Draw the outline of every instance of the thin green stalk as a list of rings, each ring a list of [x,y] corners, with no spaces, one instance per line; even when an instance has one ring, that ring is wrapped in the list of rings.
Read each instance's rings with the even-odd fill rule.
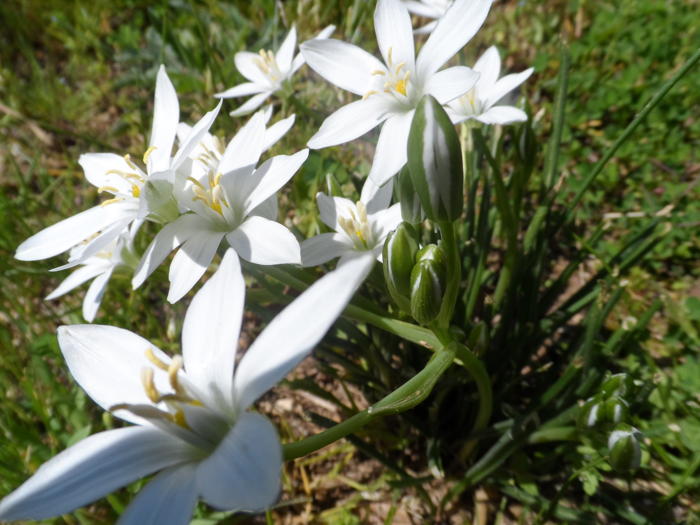
[[[448,265],[447,283],[444,297],[438,319],[440,326],[446,327],[450,324],[454,310],[460,287],[461,275],[461,261],[454,223],[450,221],[439,222],[439,226],[447,255]]]
[[[570,67],[570,54],[567,48],[563,46],[561,54],[561,64],[558,79],[558,83],[553,116],[553,125],[552,134],[548,146],[543,173],[544,177],[545,190],[548,192],[554,186],[558,168],[559,153],[560,149],[564,123],[569,71]]]
[[[595,166],[591,172],[586,178],[571,202],[567,204],[569,211],[565,219],[562,224],[569,222],[576,207],[589,187],[620,147],[631,135],[663,98],[690,69],[695,66],[700,59],[700,47],[685,63],[656,93],[646,104]]]
[[[447,370],[454,360],[456,349],[454,344],[437,351],[423,369],[419,373],[375,404],[342,422],[315,435],[296,442],[285,444],[283,450],[285,460],[291,460],[311,453],[357,431],[377,417],[399,413],[414,407],[427,397],[440,376]]]

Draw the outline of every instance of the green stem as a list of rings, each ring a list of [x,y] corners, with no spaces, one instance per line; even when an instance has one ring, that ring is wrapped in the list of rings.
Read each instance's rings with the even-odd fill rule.
[[[315,435],[296,442],[285,444],[283,450],[285,460],[291,460],[311,453],[357,431],[377,417],[399,413],[414,407],[427,397],[440,376],[444,373],[454,360],[456,349],[454,344],[437,351],[423,369],[419,373],[378,402],[363,411],[358,413],[346,420]]]

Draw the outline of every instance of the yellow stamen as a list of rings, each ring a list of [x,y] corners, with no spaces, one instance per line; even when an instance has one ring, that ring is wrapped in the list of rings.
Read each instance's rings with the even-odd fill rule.
[[[140,189],[137,185],[133,184],[132,185],[131,189],[132,195],[136,198],[138,198],[140,195],[141,190]]]
[[[178,374],[179,370],[183,367],[183,361],[181,356],[177,355],[172,360],[170,365],[167,370],[170,384],[175,392],[182,395],[184,392],[178,381]]]
[[[363,95],[362,99],[365,100],[372,95],[379,93],[375,90],[371,90],[369,91]]]
[[[158,368],[165,371],[169,371],[169,365],[164,362],[154,355],[153,349],[149,348],[145,352],[146,358]]]
[[[99,195],[99,193],[108,192],[113,193],[117,193],[120,191],[116,188],[111,186],[102,186],[97,189]]]
[[[190,176],[188,176],[187,179],[188,180],[194,184],[196,186],[202,190],[206,191],[205,187],[197,180],[194,178]]]
[[[132,169],[137,170],[138,168],[134,162],[132,160],[129,154],[127,154],[123,157],[125,161]]]
[[[397,82],[394,87],[395,90],[405,96],[406,96],[407,90],[406,91],[407,83],[405,77],[404,79],[397,81]]]
[[[371,75],[377,75],[382,76],[386,74],[386,72],[381,70],[375,70],[371,72]]]
[[[109,199],[101,203],[100,204],[101,207],[103,207],[110,204],[123,201],[125,199],[122,197],[114,197],[116,198]]]
[[[151,146],[144,152],[143,156],[143,160],[142,158],[144,164],[147,164],[148,160],[149,157],[154,150],[158,148],[155,146]]]
[[[186,421],[184,412],[181,410],[177,410],[173,416],[172,417],[173,422],[180,426],[185,428],[190,429],[190,428]]]
[[[160,403],[160,395],[155,385],[154,380],[154,371],[150,368],[145,367],[141,369],[141,379],[144,390],[146,394],[151,402],[156,403]]]

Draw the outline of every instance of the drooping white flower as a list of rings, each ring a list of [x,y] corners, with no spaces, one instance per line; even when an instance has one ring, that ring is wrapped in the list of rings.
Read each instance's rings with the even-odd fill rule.
[[[229,98],[255,95],[238,108],[230,113],[231,116],[240,116],[251,112],[259,107],[274,93],[280,90],[285,82],[291,78],[294,74],[304,63],[304,57],[300,54],[293,56],[297,38],[296,29],[293,25],[276,54],[269,50],[261,50],[257,53],[245,51],[236,53],[234,60],[238,70],[249,81],[231,88],[214,96],[221,98]],[[326,39],[335,30],[335,26],[331,25],[323,29],[315,38]]]
[[[82,249],[69,259],[69,263],[76,265],[99,252],[126,232],[133,238],[147,213],[141,198],[146,182],[152,178],[172,178],[170,175],[188,155],[191,148],[198,143],[200,135],[206,132],[216,116],[220,106],[205,115],[193,129],[191,135],[173,158],[172,151],[179,115],[179,106],[176,93],[162,65],[157,76],[154,107],[154,117],[149,146],[143,158],[146,169],[141,169],[128,155],[122,156],[110,153],[95,153],[81,155],[79,161],[89,182],[97,187],[99,193],[108,193],[113,196],[99,205],[63,220],[43,230],[26,240],[18,247],[15,255],[17,259],[31,261],[53,257],[78,245],[82,245]]]
[[[123,420],[138,425],[98,433],[75,444],[43,465],[30,479],[0,502],[0,521],[37,520],[68,513],[138,479],[158,472],[126,509],[118,523],[133,525],[188,524],[198,498],[219,509],[260,511],[274,503],[280,490],[281,445],[274,426],[263,416],[247,410],[265,392],[286,376],[315,346],[341,312],[371,267],[371,257],[359,257],[317,281],[272,321],[249,348],[234,371],[235,357],[243,310],[245,286],[236,254],[228,251],[219,269],[194,298],[185,317],[182,336],[182,356],[169,357],[144,338],[124,329],[90,324],[59,327],[59,343],[73,377],[96,403]]]
[[[500,56],[496,47],[492,46],[484,52],[473,68],[480,74],[479,79],[474,87],[466,93],[448,104],[447,111],[454,123],[462,122],[470,119],[474,119],[486,124],[507,124],[527,120],[527,114],[520,109],[509,105],[497,105],[502,98],[516,88],[530,77],[534,70],[532,67],[520,73],[507,75],[499,79],[501,64]]]
[[[347,198],[337,197],[330,197],[322,193],[316,194],[321,219],[326,225],[335,230],[335,233],[323,233],[303,241],[301,250],[303,266],[315,266],[340,256],[339,266],[348,259],[356,256],[358,252],[370,252],[375,258],[380,259],[386,236],[402,222],[400,204],[395,204],[389,207],[393,185],[391,180],[379,189],[371,180],[367,178],[360,199],[356,204]]]
[[[82,312],[84,319],[89,322],[93,321],[101,302],[109,280],[115,269],[121,266],[128,266],[125,256],[127,252],[131,250],[131,242],[128,233],[123,233],[104,248],[91,256],[83,258],[79,252],[85,247],[81,245],[74,247],[71,251],[71,258],[80,261],[79,268],[75,270],[52,292],[45,298],[49,300],[57,298],[88,281],[93,280],[84,297]],[[74,265],[70,263],[65,267],[73,267]],[[55,270],[65,269],[60,267]]]
[[[135,273],[132,284],[137,289],[171,251],[180,247],[172,261],[169,272],[170,286],[168,301],[175,302],[187,293],[207,269],[223,239],[244,259],[257,264],[296,264],[300,262],[299,244],[293,234],[284,226],[276,221],[277,210],[275,193],[293,176],[307,158],[309,150],[305,149],[290,156],[278,155],[256,167],[261,154],[273,137],[279,135],[279,129],[266,128],[267,112],[257,112],[237,133],[222,153],[211,136],[199,143],[201,154],[176,175],[174,193],[183,214],[160,231],[148,247]]]
[[[454,0],[402,0],[407,9],[412,13],[427,18],[438,19],[443,16],[448,9],[452,4]],[[414,31],[415,34],[423,34],[430,33],[437,25],[437,19]]]
[[[457,0],[439,21],[437,26],[421,49],[416,59],[410,16],[404,5],[398,0],[379,0],[374,15],[375,32],[384,63],[356,46],[334,39],[314,40],[301,44],[301,50],[309,65],[329,82],[363,97],[339,109],[325,120],[320,129],[307,143],[310,148],[318,149],[347,142],[382,124],[373,162],[369,176],[380,187],[405,164],[408,133],[413,115],[418,103],[425,94],[433,95],[441,104],[445,104],[471,89],[478,79],[478,73],[466,67],[457,66],[437,71],[467,43],[481,26],[490,8],[492,0]]]

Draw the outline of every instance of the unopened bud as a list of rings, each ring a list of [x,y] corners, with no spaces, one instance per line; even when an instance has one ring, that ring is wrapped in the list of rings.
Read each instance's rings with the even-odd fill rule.
[[[419,251],[416,258],[416,263],[411,273],[410,286],[411,284],[410,303],[411,313],[415,320],[424,325],[428,324],[436,318],[440,312],[445,289],[447,270],[446,256],[441,246],[429,245]]]
[[[413,227],[408,222],[403,222],[392,232],[387,237],[383,249],[383,268],[387,287],[391,296],[402,310],[410,313],[411,275],[418,249],[417,235]]]
[[[396,201],[400,202],[401,214],[404,221],[413,224],[417,224],[423,221],[424,217],[424,213],[422,208],[420,199],[416,191],[409,171],[408,166],[404,166],[397,176],[397,180],[395,186],[395,191]]]
[[[414,115],[409,133],[407,157],[410,175],[426,216],[433,221],[453,221],[460,217],[463,209],[463,173],[462,156],[459,138],[449,117],[439,102],[432,96],[426,95],[420,101]]]
[[[616,471],[623,472],[631,472],[635,471],[640,467],[641,461],[641,448],[640,443],[642,435],[637,429],[628,425],[623,425],[611,433],[608,440],[609,458],[610,464]]]

